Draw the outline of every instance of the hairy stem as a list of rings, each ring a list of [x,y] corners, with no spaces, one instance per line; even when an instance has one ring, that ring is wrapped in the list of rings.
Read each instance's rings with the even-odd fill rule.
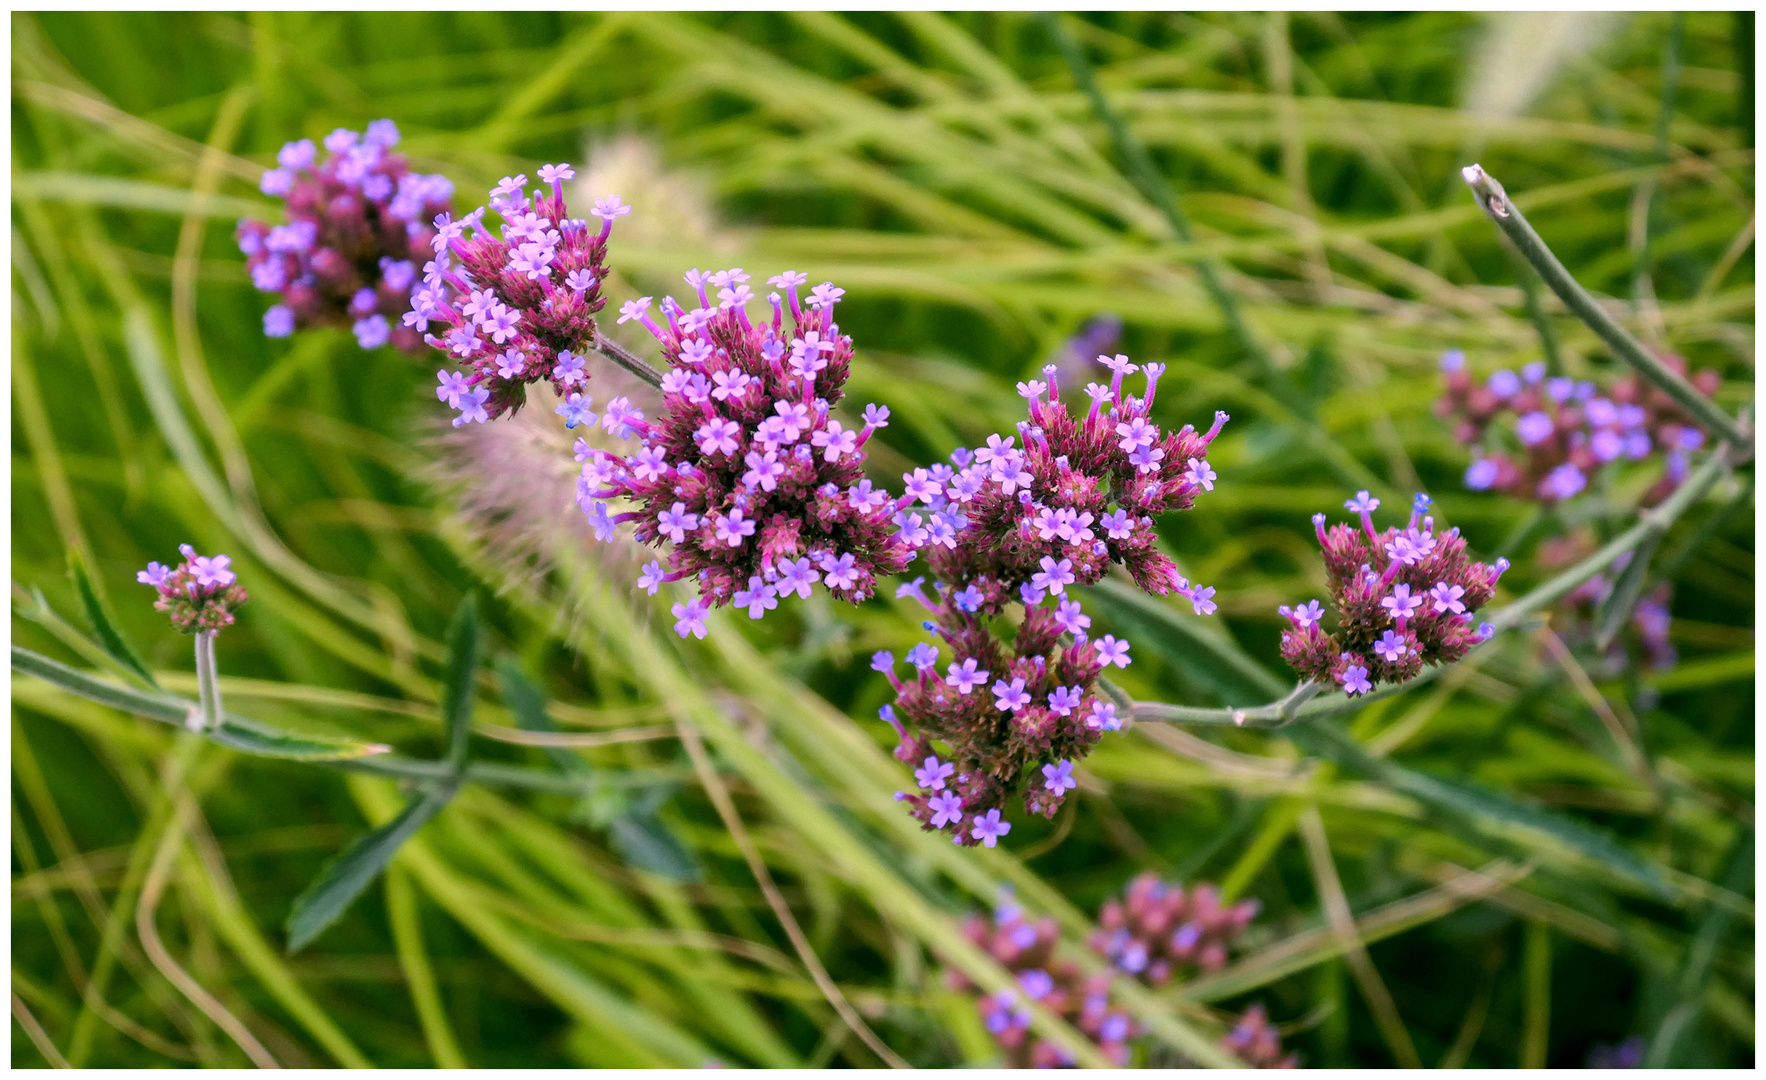
[[[1679,374],[1670,368],[1618,322],[1575,280],[1526,219],[1497,180],[1475,164],[1462,171],[1479,204],[1566,306],[1605,342],[1615,355],[1665,392],[1705,428],[1735,446],[1751,450],[1752,433],[1727,415]]]
[[[660,389],[662,375],[641,358],[626,349],[597,330],[592,346],[598,352],[621,368],[652,386]]]

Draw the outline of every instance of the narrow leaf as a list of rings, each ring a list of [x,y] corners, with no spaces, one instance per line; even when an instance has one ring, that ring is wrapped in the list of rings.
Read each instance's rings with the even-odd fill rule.
[[[453,784],[422,794],[407,805],[396,818],[355,841],[326,867],[312,885],[295,900],[287,924],[288,952],[292,954],[304,947],[340,917],[377,877],[405,841],[449,802],[457,789]]]
[[[464,767],[468,753],[471,715],[474,703],[474,678],[478,665],[479,639],[479,619],[475,595],[469,592],[456,611],[448,631],[449,656],[443,718],[446,732],[446,761],[458,769]]]
[[[1647,538],[1637,549],[1619,576],[1598,615],[1595,636],[1596,648],[1603,651],[1608,648],[1630,618],[1649,579],[1649,564],[1663,536],[1658,532]]]
[[[113,623],[93,587],[88,573],[78,552],[70,550],[69,555],[71,573],[88,621],[92,626],[104,651],[121,666],[138,676],[148,685],[157,688],[157,683],[147,666]]]
[[[355,740],[263,730],[255,725],[248,727],[228,717],[219,729],[207,733],[214,741],[237,751],[257,756],[304,761],[336,761],[353,760],[389,752],[389,746]]]
[[[503,656],[494,663],[504,702],[514,715],[518,727],[524,730],[543,732],[552,732],[555,728],[546,712],[544,691],[525,675],[515,661]],[[560,770],[575,775],[588,775],[593,772],[578,754],[563,748],[549,747],[546,752]]]

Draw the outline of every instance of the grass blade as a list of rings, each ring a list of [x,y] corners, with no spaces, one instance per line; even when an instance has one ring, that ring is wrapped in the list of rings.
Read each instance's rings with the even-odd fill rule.
[[[113,622],[96,592],[83,560],[77,551],[70,551],[69,557],[71,573],[88,621],[98,636],[99,642],[109,656],[121,665],[138,676],[148,685],[158,689],[157,684],[146,665]]]

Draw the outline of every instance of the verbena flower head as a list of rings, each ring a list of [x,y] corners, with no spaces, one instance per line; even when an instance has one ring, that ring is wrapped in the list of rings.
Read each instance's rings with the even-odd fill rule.
[[[1456,439],[1473,448],[1473,461],[1465,473],[1465,487],[1551,503],[1566,502],[1586,489],[1597,472],[1615,462],[1663,458],[1666,467],[1663,479],[1644,496],[1646,505],[1661,501],[1676,488],[1687,473],[1689,454],[1707,441],[1704,432],[1666,393],[1630,374],[1620,378],[1603,394],[1594,382],[1547,376],[1544,364],[1531,364],[1519,373],[1502,369],[1480,384],[1464,368],[1464,354],[1454,351],[1444,357],[1446,389],[1435,410],[1452,424]],[[1709,397],[1720,387],[1720,375],[1704,369],[1691,376],[1692,384]],[[1675,372],[1685,374],[1685,360],[1661,351],[1656,355]]]
[[[1222,1045],[1246,1062],[1250,1067],[1260,1069],[1295,1069],[1299,1067],[1298,1053],[1283,1054],[1278,1030],[1268,1019],[1264,1006],[1260,1002],[1252,1004],[1222,1039]]]
[[[656,336],[668,361],[661,416],[651,419],[624,397],[609,403],[601,422],[608,431],[639,441],[639,449],[624,455],[578,448],[583,465],[578,502],[599,530],[631,522],[640,542],[669,546],[668,571],[655,581],[690,580],[709,607],[734,604],[758,619],[789,595],[807,598],[818,583],[843,601],[860,602],[874,594],[878,580],[903,571],[913,554],[895,522],[898,501],[863,478],[864,447],[875,430],[886,425],[889,410],[869,405],[861,423],[834,415],[849,373],[853,345],[833,321],[833,308],[843,291],[826,282],[801,299],[802,274],[787,273],[771,279],[790,299],[771,294],[771,319],[751,320],[749,275],[738,269],[685,275],[698,303],[691,310],[666,297],[658,317],[651,317],[649,298],[624,305],[621,320],[637,320]],[[633,508],[615,514],[607,500],[626,500]]]
[[[1142,588],[1158,596],[1176,591],[1191,600],[1199,614],[1213,611],[1212,590],[1192,585],[1158,548],[1152,519],[1165,511],[1188,509],[1200,493],[1212,490],[1217,477],[1207,460],[1208,447],[1229,417],[1221,412],[1203,434],[1188,425],[1176,433],[1164,433],[1148,418],[1162,364],[1145,365],[1146,397],[1124,396],[1123,378],[1138,368],[1121,354],[1098,358],[1112,373],[1109,385],[1091,383],[1073,412],[1061,396],[1055,367],[1044,368],[1045,378],[1018,384],[1029,403],[1029,418],[1014,434],[990,436],[983,448],[954,452],[951,467],[915,471],[904,504],[904,534],[911,545],[923,550],[933,575],[945,581],[984,582],[981,610],[996,614],[1007,602],[1062,595],[1067,586],[1096,584],[1113,562],[1122,564]]]
[[[460,412],[454,424],[481,422],[521,408],[527,384],[545,380],[572,409],[570,423],[593,422],[584,358],[592,348],[597,328],[594,316],[605,304],[599,287],[606,274],[606,247],[613,220],[629,211],[614,195],[597,201],[589,213],[594,220],[569,217],[561,185],[575,174],[569,165],[545,165],[537,171],[544,186],[528,192],[526,174],[506,178],[490,192],[489,209],[503,224],[487,227],[484,206],[456,220],[438,216],[423,276],[402,319],[459,370],[438,372],[437,397]]]
[[[1099,929],[1089,944],[1121,971],[1152,986],[1161,986],[1181,972],[1215,972],[1226,965],[1229,947],[1260,910],[1260,902],[1249,900],[1229,905],[1224,903],[1217,887],[1204,883],[1192,885],[1187,891],[1181,884],[1162,882],[1156,874],[1144,873],[1130,882],[1123,898],[1107,901],[1099,914]]]
[[[1031,1015],[1026,1003],[1033,999],[1095,1041],[1105,1056],[1123,1066],[1130,1060],[1128,1039],[1138,1032],[1128,1015],[1109,1002],[1109,976],[1084,976],[1074,962],[1055,958],[1059,929],[1052,917],[1031,921],[1010,898],[1003,898],[991,919],[973,915],[962,924],[965,936],[1015,975],[1018,985],[1010,992],[977,996],[982,1021],[1003,1052],[1008,1067],[1062,1067],[1076,1064],[1070,1054],[1053,1044],[1028,1034]],[[978,993],[977,988],[953,969],[947,979],[954,989]]]
[[[936,601],[909,584],[901,592],[918,596],[933,616],[924,624],[935,638],[914,647],[905,679],[891,653],[878,653],[873,666],[887,676],[897,695],[883,713],[900,735],[895,757],[918,767],[936,760],[945,769],[935,785],[922,780],[917,790],[896,795],[926,829],[949,832],[956,844],[994,846],[1012,827],[999,818],[1011,799],[1018,796],[1027,811],[1051,817],[1077,784],[1072,770],[1107,733],[1121,728],[1115,704],[1096,688],[1104,668],[1130,664],[1129,645],[1109,634],[1094,640],[1087,635],[1091,621],[1076,600],[1060,596],[1027,607],[1009,645],[996,635],[995,619],[984,614],[984,598],[993,583],[984,581],[957,588],[938,582]]]
[[[190,544],[179,547],[184,560],[172,568],[154,561],[136,575],[138,582],[154,587],[158,593],[154,608],[168,614],[174,626],[184,633],[215,632],[235,622],[234,611],[248,601],[248,593],[238,582],[227,555],[199,556]]]
[[[421,269],[429,255],[433,218],[450,210],[453,186],[445,176],[412,173],[404,156],[391,151],[400,139],[395,123],[382,119],[369,124],[364,134],[341,128],[325,138],[323,160],[310,139],[288,142],[278,154],[278,167],[264,172],[259,184],[263,193],[285,199],[287,223],[276,225],[254,220],[240,221],[236,237],[254,285],[261,291],[280,294],[282,301],[264,314],[265,335],[283,338],[299,328],[324,325],[349,326],[364,350],[391,344],[409,353],[422,350],[421,336],[400,321],[420,283]]]
[[[1314,515],[1315,530],[1323,551],[1336,630],[1326,632],[1317,600],[1297,610],[1284,605],[1279,611],[1292,625],[1282,636],[1282,656],[1301,677],[1339,688],[1353,697],[1369,692],[1376,684],[1408,682],[1427,664],[1453,663],[1494,632],[1489,623],[1475,625],[1475,613],[1489,602],[1508,560],[1499,559],[1494,567],[1471,560],[1457,527],[1437,535],[1427,495],[1417,494],[1407,526],[1375,531],[1371,515],[1381,502],[1362,491],[1345,504],[1361,521],[1325,528],[1325,514]]]

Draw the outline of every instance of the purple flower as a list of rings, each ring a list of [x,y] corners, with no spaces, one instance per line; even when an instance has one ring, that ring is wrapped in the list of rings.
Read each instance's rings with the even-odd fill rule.
[[[708,635],[705,620],[709,613],[709,609],[701,599],[695,597],[684,603],[675,603],[672,607],[671,612],[678,620],[675,625],[676,632],[684,639],[690,633],[702,639]]]
[[[1565,462],[1554,469],[1543,479],[1539,482],[1538,491],[1541,497],[1557,501],[1564,501],[1581,492],[1587,485],[1586,476],[1573,463]]]
[[[1345,509],[1356,513],[1369,514],[1380,506],[1380,499],[1372,497],[1368,491],[1364,490],[1357,493],[1355,498],[1344,503]]]
[[[1459,599],[1465,595],[1465,589],[1461,586],[1439,581],[1429,593],[1433,601],[1435,613],[1447,613],[1460,614],[1465,612],[1467,606]]]
[[[1400,583],[1394,586],[1392,595],[1382,598],[1380,604],[1395,621],[1407,620],[1415,610],[1423,605],[1425,599],[1420,596],[1412,596],[1410,586],[1406,584]]]
[[[1058,687],[1048,695],[1048,705],[1051,710],[1061,716],[1068,716],[1078,707],[1083,696],[1083,691],[1077,687]]]
[[[822,556],[821,568],[824,572],[824,582],[831,589],[851,589],[858,581],[859,573],[854,556],[850,553],[844,553],[837,557],[829,553]]]
[[[263,317],[263,330],[267,337],[278,338],[291,336],[295,328],[295,316],[293,311],[285,305],[278,304],[267,310]]]
[[[956,688],[959,695],[967,695],[975,686],[983,684],[990,674],[986,669],[978,669],[975,658],[964,659],[960,667],[956,662],[949,665],[946,675],[947,681]]]
[[[155,587],[161,586],[171,572],[170,568],[155,561],[150,561],[146,569],[138,572],[137,579],[139,583],[151,585]]]
[[[1058,763],[1047,764],[1043,766],[1041,771],[1044,778],[1046,789],[1058,796],[1077,787],[1077,781],[1072,777],[1073,763],[1069,760],[1063,760]]]
[[[732,510],[728,515],[720,514],[714,515],[713,520],[715,538],[731,547],[740,546],[747,537],[754,535],[756,526],[754,521],[745,519],[742,509],[738,507]]]
[[[1190,459],[1184,478],[1194,485],[1212,492],[1217,475],[1206,460]]]
[[[947,762],[942,762],[935,756],[928,756],[921,768],[915,770],[915,778],[920,787],[936,791],[944,789],[947,778],[954,774],[956,766]]]
[[[842,455],[853,453],[857,448],[857,433],[843,429],[839,421],[829,421],[826,429],[814,432],[811,438],[811,445],[825,448],[824,457],[827,462],[838,462]]]
[[[1498,479],[1500,470],[1496,460],[1489,458],[1478,458],[1467,468],[1463,481],[1466,488],[1476,491],[1487,490],[1494,486]]]
[[[1091,618],[1083,613],[1079,602],[1071,600],[1063,600],[1057,605],[1055,617],[1057,623],[1063,631],[1072,635],[1077,639],[1082,640],[1086,637],[1086,633],[1091,624]]]
[[[807,599],[811,594],[813,586],[820,580],[820,576],[814,568],[808,556],[796,559],[784,559],[779,562],[779,578],[776,584],[781,597],[796,591],[798,597]]]
[[[936,665],[938,657],[937,647],[927,643],[918,643],[906,654],[906,660],[918,670],[923,671],[930,669]]]
[[[1041,571],[1032,577],[1031,584],[1036,588],[1058,595],[1063,592],[1065,586],[1074,582],[1075,578],[1073,573],[1071,560],[1063,558],[1057,563],[1052,557],[1044,556],[1041,560]]]
[[[644,565],[637,583],[639,587],[645,589],[648,595],[655,595],[661,585],[666,579],[666,575],[658,561],[653,560]]]
[[[593,398],[580,393],[571,393],[565,401],[555,406],[555,412],[565,418],[565,425],[568,430],[582,424],[593,425],[597,416],[591,409]]]
[[[1115,731],[1120,730],[1121,722],[1116,713],[1116,706],[1112,703],[1100,700],[1093,700],[1090,714],[1086,719],[1086,724],[1088,728],[1095,730]]]
[[[1543,412],[1535,411],[1522,416],[1517,423],[1517,434],[1522,444],[1528,446],[1536,445],[1552,437],[1556,430],[1555,424],[1550,416]]]
[[[1368,678],[1368,669],[1360,665],[1349,665],[1343,672],[1342,683],[1345,693],[1351,696],[1356,696],[1368,693],[1372,689],[1372,685]]]
[[[880,650],[873,654],[870,665],[873,670],[886,674],[892,674],[896,661],[894,654],[887,650]]]
[[[1025,680],[1020,677],[1014,677],[1009,684],[1004,680],[997,680],[992,687],[992,692],[996,698],[996,706],[999,711],[1014,712],[1021,710],[1031,702],[1031,695],[1024,690]]]
[[[1522,388],[1521,380],[1514,372],[1504,369],[1491,374],[1487,384],[1490,390],[1499,398],[1505,399],[1513,396],[1518,393]]]
[[[683,542],[687,532],[697,529],[699,525],[699,517],[695,514],[686,512],[685,503],[676,501],[670,510],[661,511],[658,515],[658,523],[659,531],[674,543],[679,544]]]
[[[1096,643],[1100,667],[1106,667],[1112,664],[1125,669],[1130,663],[1128,641],[1118,639],[1111,635],[1106,635]]]
[[[999,838],[1009,833],[1013,826],[1000,820],[1000,811],[996,808],[988,811],[985,816],[976,818],[971,835],[974,839],[982,841],[984,845],[990,848],[996,846]]]
[[[1200,615],[1206,615],[1211,614],[1218,609],[1218,605],[1210,598],[1216,594],[1216,589],[1211,586],[1197,586],[1190,591],[1189,595],[1195,614]]]
[[[1317,599],[1314,599],[1292,612],[1292,616],[1295,623],[1300,629],[1305,629],[1313,625],[1321,623],[1324,615],[1323,607]]]
[[[445,402],[450,408],[457,408],[460,397],[470,392],[470,387],[464,375],[458,372],[448,372],[440,369],[436,374],[440,384],[436,391],[438,400]]]
[[[734,455],[738,449],[737,436],[740,432],[740,427],[735,421],[714,418],[698,428],[694,433],[694,438],[702,453],[708,456],[717,454]]]
[[[461,415],[453,419],[453,426],[458,427],[471,422],[486,423],[489,418],[485,405],[489,398],[489,392],[484,386],[477,386],[461,396],[454,406],[460,410]]]
[[[732,602],[736,607],[747,607],[750,619],[759,619],[768,611],[778,606],[776,590],[773,586],[765,583],[761,576],[754,576],[749,579],[747,588],[736,592]]]
[[[959,822],[962,816],[963,801],[953,790],[931,796],[928,807],[934,812],[930,822],[934,828],[942,829],[945,825]]]
[[[1387,630],[1380,641],[1375,643],[1374,650],[1380,657],[1388,663],[1395,663],[1409,651],[1405,640],[1392,630]]]

